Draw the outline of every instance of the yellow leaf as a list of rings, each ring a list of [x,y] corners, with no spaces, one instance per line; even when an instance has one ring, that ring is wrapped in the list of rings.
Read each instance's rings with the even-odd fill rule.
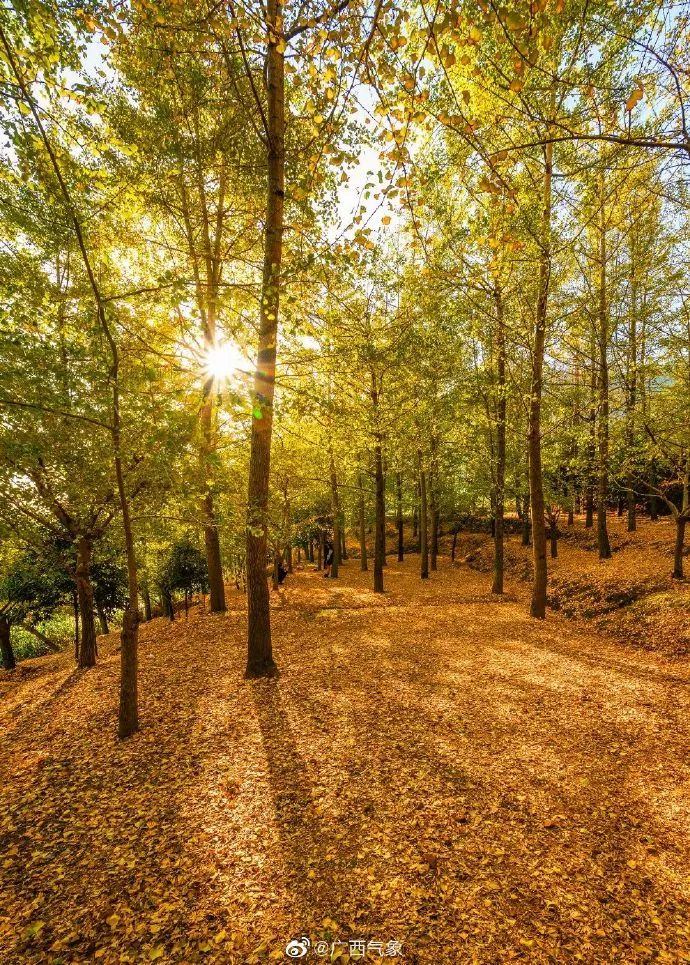
[[[149,955],[149,960],[153,961],[161,958],[165,955],[165,950],[163,945],[158,945],[150,950]]]
[[[643,89],[641,84],[639,87],[635,89],[626,102],[625,107],[628,112],[631,112],[638,103],[642,100],[643,94]]]
[[[391,222],[391,217],[389,216],[384,216],[381,220],[383,225],[389,225]]]

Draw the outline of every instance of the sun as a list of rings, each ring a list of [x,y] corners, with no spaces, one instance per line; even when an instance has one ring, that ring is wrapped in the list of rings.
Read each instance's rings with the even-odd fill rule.
[[[246,371],[247,361],[238,346],[232,342],[221,342],[207,350],[204,357],[204,370],[207,376],[218,382],[227,381],[233,377]]]

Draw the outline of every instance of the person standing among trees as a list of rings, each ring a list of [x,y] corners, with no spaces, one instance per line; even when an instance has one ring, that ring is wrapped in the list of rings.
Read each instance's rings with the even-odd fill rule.
[[[327,537],[325,542],[324,563],[324,574],[323,572],[324,579],[330,577],[334,554],[334,546],[332,540]]]

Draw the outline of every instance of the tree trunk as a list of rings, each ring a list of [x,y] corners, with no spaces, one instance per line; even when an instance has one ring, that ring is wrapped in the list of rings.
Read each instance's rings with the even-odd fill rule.
[[[456,553],[458,532],[458,528],[456,527],[453,533],[453,538],[451,552],[451,562],[455,562]]]
[[[598,383],[596,357],[596,334],[592,332],[590,351],[591,359],[590,382],[590,395],[589,428],[587,448],[587,480],[585,498],[585,528],[592,528],[594,517],[594,487],[596,448],[597,420],[597,389]]]
[[[522,546],[526,547],[530,546],[531,538],[530,501],[529,490],[525,495],[523,502],[522,515],[522,534],[521,538]]]
[[[634,455],[635,433],[635,419],[637,399],[637,313],[638,297],[637,234],[635,224],[631,234],[631,246],[630,255],[631,263],[630,296],[631,302],[627,359],[626,386],[626,446],[628,463],[632,463]],[[636,532],[636,512],[635,475],[631,464],[628,472],[626,493],[627,509],[627,532]]]
[[[94,596],[90,578],[90,563],[92,548],[91,541],[83,536],[78,539],[77,553],[76,584],[81,624],[81,637],[78,662],[79,668],[88,668],[94,666],[96,662],[96,638],[94,616]]]
[[[107,616],[103,608],[100,604],[96,603],[96,609],[102,634],[106,635],[110,633],[108,623]]]
[[[402,474],[398,472],[396,478],[397,506],[397,558],[400,563],[404,560],[404,525],[402,499]]]
[[[330,576],[337,579],[339,575],[339,566],[341,559],[340,520],[340,510],[338,486],[333,452],[331,449],[330,458],[330,473],[333,527],[333,557]]]
[[[419,523],[420,545],[420,575],[423,580],[429,578],[429,561],[427,531],[427,499],[426,476],[425,470],[423,469],[421,451],[418,451],[419,486],[420,494],[420,506]]]
[[[225,611],[226,607],[223,570],[219,537],[217,526],[215,520],[215,514],[212,494],[207,492],[203,500],[204,536],[208,571],[210,602],[210,611],[216,613]]]
[[[19,627],[35,637],[51,652],[55,653],[60,652],[62,648],[35,627],[30,624],[20,622]]]
[[[267,0],[266,10],[267,42],[266,69],[267,163],[267,197],[264,236],[264,253],[257,365],[254,381],[248,496],[247,559],[248,603],[248,655],[246,676],[253,677],[275,674],[276,668],[272,653],[269,594],[265,571],[267,555],[267,518],[280,287],[284,222],[285,164],[284,138],[285,122],[284,41],[282,37],[282,14],[277,0]]]
[[[152,620],[152,613],[151,598],[148,584],[144,584],[142,591],[142,596],[144,604],[144,609],[145,621],[148,622]]]
[[[359,519],[360,560],[360,569],[364,572],[368,570],[368,560],[366,538],[365,501],[361,473],[358,475],[359,495],[359,501],[358,505]]]
[[[323,569],[325,564],[326,540],[326,536],[325,531],[321,530],[318,546],[318,562],[317,567],[320,572]]]
[[[2,661],[2,665],[5,670],[13,670],[16,666],[16,662],[11,640],[11,626],[9,621],[4,617],[0,617],[0,656]]]
[[[599,379],[598,434],[599,461],[597,495],[597,535],[599,555],[600,560],[612,558],[607,526],[608,472],[609,450],[609,372],[608,363],[609,317],[606,286],[607,282],[607,243],[606,220],[604,201],[604,176],[602,171],[600,178],[600,204],[599,305],[598,309],[599,319]]]
[[[377,436],[374,452],[375,460],[375,545],[374,568],[374,593],[384,593],[384,581],[383,570],[386,549],[385,540],[385,501],[382,450],[380,441]]]
[[[558,530],[556,522],[552,520],[550,524],[549,536],[550,540],[550,554],[552,559],[556,559],[558,556]]]
[[[497,324],[497,381],[496,460],[494,549],[494,567],[492,593],[502,594],[504,589],[504,518],[505,496],[506,438],[506,351],[502,293],[500,287],[496,286],[494,293],[496,302]]]
[[[165,613],[169,617],[170,622],[174,622],[175,617],[174,610],[174,604],[171,591],[168,587],[161,587],[161,596]]]
[[[80,638],[79,605],[76,583],[72,593],[72,599],[74,623],[74,657],[76,663],[79,660]]]
[[[685,529],[687,521],[685,514],[681,513],[676,518],[676,534],[674,556],[674,560],[673,579],[684,579],[684,573],[683,558]]]
[[[547,582],[546,539],[544,516],[544,501],[541,454],[541,406],[548,299],[551,265],[551,195],[553,152],[553,143],[548,143],[543,147],[544,161],[543,204],[539,287],[533,348],[529,413],[529,435],[528,440],[530,495],[532,522],[534,577],[530,614],[539,619],[545,618]]]

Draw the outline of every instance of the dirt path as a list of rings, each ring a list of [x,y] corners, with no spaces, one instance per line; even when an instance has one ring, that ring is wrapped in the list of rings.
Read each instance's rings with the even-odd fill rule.
[[[428,584],[419,583],[415,557],[386,568],[387,596],[375,599],[355,560],[346,564],[337,583],[311,573],[297,573],[274,603],[274,645],[282,673],[276,681],[244,682],[244,620],[239,596],[225,617],[195,615],[172,626],[157,620],[142,632],[142,732],[122,746],[114,738],[118,659],[111,646],[95,670],[76,673],[67,655],[29,662],[0,682],[3,746],[0,797],[0,962],[239,962],[281,959],[291,936],[347,941],[402,942],[406,962],[690,962],[690,713],[689,665],[598,639],[557,615],[541,625],[527,618],[523,601],[491,599],[485,576],[444,563]],[[319,961],[313,947],[303,961]]]

